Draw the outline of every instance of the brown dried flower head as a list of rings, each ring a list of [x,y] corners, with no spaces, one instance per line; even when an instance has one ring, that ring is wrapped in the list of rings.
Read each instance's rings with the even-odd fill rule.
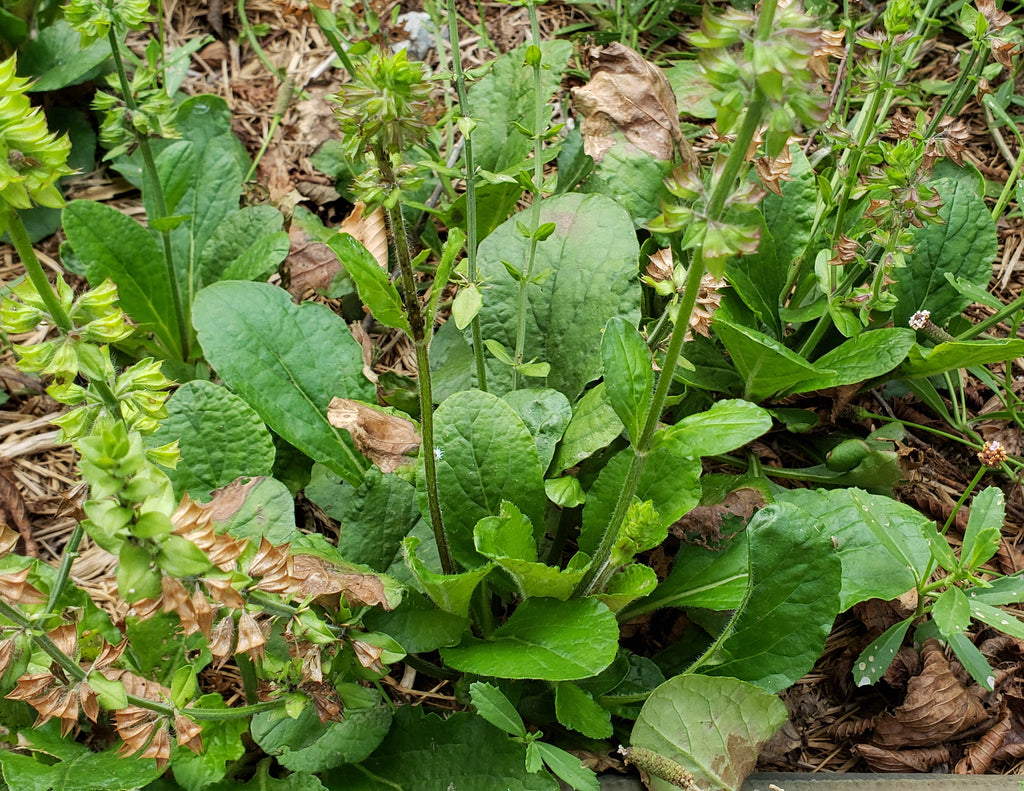
[[[185,747],[197,754],[202,754],[203,750],[203,744],[201,736],[202,732],[202,727],[197,723],[191,719],[177,712],[174,718],[174,728],[178,746]]]
[[[1002,443],[996,440],[992,440],[984,444],[981,450],[978,452],[977,457],[982,464],[988,467],[998,467],[1008,459],[1008,454]]]
[[[793,163],[792,156],[792,150],[787,146],[780,152],[779,156],[773,159],[767,156],[760,157],[755,162],[755,167],[764,187],[775,194],[782,196],[780,181],[791,181],[790,171]]]
[[[840,240],[835,249],[835,255],[827,262],[831,265],[838,266],[849,264],[855,260],[859,249],[859,243],[855,240],[845,235],[841,235]]]

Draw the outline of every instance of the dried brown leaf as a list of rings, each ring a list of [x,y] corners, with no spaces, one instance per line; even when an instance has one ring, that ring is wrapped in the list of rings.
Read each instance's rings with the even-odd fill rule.
[[[0,522],[0,559],[14,551],[19,538],[19,533],[9,527],[6,523]]]
[[[32,557],[38,557],[38,549],[33,535],[28,509],[22,496],[20,487],[14,482],[5,469],[0,468],[0,525],[13,525],[24,542],[26,555]],[[3,531],[0,531],[0,541],[4,545],[9,544],[10,538],[3,535]]]
[[[969,747],[964,756],[956,765],[953,770],[955,774],[985,774],[988,770],[1012,727],[1011,715],[1007,713],[999,720],[974,744]]]
[[[327,413],[328,421],[334,426],[349,431],[357,450],[366,456],[386,474],[414,461],[409,456],[418,452],[421,441],[414,424],[411,420],[387,414],[357,401],[334,397],[328,406]]]
[[[362,244],[371,254],[382,269],[388,269],[388,239],[383,208],[378,206],[370,214],[365,214],[366,205],[360,201],[356,201],[351,212],[343,221],[340,226],[339,231],[350,235]]]
[[[949,748],[944,746],[918,749],[896,750],[885,749],[871,745],[862,744],[851,746],[851,752],[863,759],[874,772],[926,772],[938,764],[947,763],[951,760]]]
[[[963,730],[976,724],[986,717],[984,709],[976,698],[968,694],[964,684],[954,675],[938,641],[927,640],[922,650],[924,666],[920,674],[908,681],[906,700],[893,713],[877,718],[873,742],[875,746],[891,749],[907,747],[920,747],[941,744]]]
[[[309,291],[320,292],[326,290],[340,270],[342,266],[335,252],[325,244],[315,240],[297,223],[293,222],[289,230],[290,250],[287,258],[290,275],[288,290],[293,297],[300,298]]]
[[[363,365],[362,370],[363,375],[370,381],[376,385],[379,383],[379,376],[373,369],[374,348],[372,340],[361,322],[351,322],[350,329],[354,339],[359,343],[362,350]]]
[[[589,84],[572,90],[574,106],[583,118],[581,125],[585,152],[599,162],[616,143],[616,132],[624,135],[628,144],[664,161],[674,160],[676,148],[688,147],[681,133],[678,110],[674,93],[664,73],[633,50],[617,42],[606,47],[591,49],[591,79]]]

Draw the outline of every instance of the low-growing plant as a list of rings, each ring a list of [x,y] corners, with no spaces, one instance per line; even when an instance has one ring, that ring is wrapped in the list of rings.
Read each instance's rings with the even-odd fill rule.
[[[1024,581],[984,568],[998,547],[1004,507],[994,486],[975,494],[959,557],[930,519],[887,495],[900,475],[890,428],[830,445],[820,467],[772,471],[730,455],[775,428],[808,429],[808,413],[772,403],[781,396],[897,380],[947,415],[940,376],[955,396],[956,371],[1005,361],[1020,353],[1019,340],[975,340],[958,315],[975,296],[994,254],[994,227],[970,174],[930,169],[940,146],[955,159],[956,129],[923,115],[880,132],[926,27],[911,2],[888,3],[878,35],[847,21],[844,36],[880,54],[852,69],[833,108],[821,88],[823,57],[842,40],[796,6],[765,0],[757,11],[706,9],[701,30],[691,36],[717,117],[718,142],[706,165],[671,131],[660,158],[614,134],[603,157],[583,153],[591,134],[553,125],[550,104],[572,51],[566,42],[542,42],[535,4],[530,3],[531,43],[499,58],[472,86],[453,52],[458,114],[427,122],[432,82],[406,53],[343,45],[345,27],[319,6],[314,13],[351,77],[334,99],[353,196],[384,216],[396,276],[348,233],[322,229],[372,319],[412,347],[417,369],[414,406],[382,407],[359,344],[339,315],[263,281],[288,250],[276,209],[238,206],[246,164],[222,101],[199,95],[172,109],[155,48],[130,81],[120,53],[125,29],[145,22],[148,5],[74,2],[67,17],[88,35],[109,35],[120,93],[99,100],[115,155],[138,146],[149,229],[98,203],[76,201],[64,208],[64,261],[85,273],[91,287],[76,298],[63,280],[50,288],[17,214],[32,201],[57,205],[67,146],[32,115],[10,60],[5,105],[30,133],[3,138],[22,154],[0,188],[10,232],[30,278],[5,295],[4,331],[18,335],[49,321],[58,337],[18,351],[23,368],[51,377],[50,394],[75,408],[60,419],[90,490],[59,570],[10,552],[18,536],[0,532],[0,684],[29,755],[0,750],[0,771],[12,790],[58,783],[72,764],[109,773],[124,787],[199,789],[238,782],[311,788],[459,788],[598,789],[597,777],[573,753],[614,739],[656,787],[739,787],[764,743],[788,716],[777,695],[813,667],[837,616],[862,601],[916,592],[915,610],[866,649],[853,671],[858,684],[877,681],[909,632],[944,639],[983,688],[992,688],[992,670],[965,634],[974,620],[1019,637],[1024,629],[997,606],[1024,600]],[[756,504],[745,518],[726,515],[711,547],[684,540],[661,579],[646,561],[690,511],[744,489]],[[71,564],[83,534],[116,557],[117,592],[127,614],[115,622],[71,582]],[[445,716],[391,703],[381,681],[402,661],[404,690],[416,676],[451,685],[461,710]],[[692,625],[680,640],[654,655],[620,638],[620,624],[669,607],[688,611]],[[287,448],[313,463],[304,495],[340,525],[336,543],[296,529]],[[963,12],[973,54],[944,106],[955,113],[1003,17]],[[960,501],[964,505],[989,469],[1008,465],[1004,451],[972,434],[966,417],[950,424],[981,450],[981,467]],[[810,161],[790,139],[800,128],[822,137],[825,154]],[[230,662],[243,700],[226,701],[212,675]],[[769,477],[801,477],[831,488],[782,490]],[[953,255],[961,266],[933,282],[921,273]],[[705,473],[706,458],[747,466],[742,474]],[[134,761],[113,760],[109,723]],[[122,369],[113,360],[146,352],[153,355]],[[972,230],[950,241],[943,230],[954,222]],[[149,141],[172,124],[180,139]],[[462,159],[442,154],[461,135]],[[64,738],[81,727],[90,747]],[[668,89],[655,69],[652,96]],[[440,323],[452,283],[451,320]],[[191,379],[174,391],[166,373]],[[423,182],[445,198],[423,200]]]

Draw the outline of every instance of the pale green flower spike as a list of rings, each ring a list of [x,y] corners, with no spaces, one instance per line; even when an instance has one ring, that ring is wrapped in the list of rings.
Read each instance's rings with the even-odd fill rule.
[[[47,127],[46,120],[40,109],[32,107],[25,93],[30,80],[16,76],[16,58],[12,57],[0,63],[0,199],[15,209],[26,209],[35,204],[56,208],[62,207],[64,202],[56,183],[59,178],[73,172],[66,164],[71,145],[68,136],[51,133]]]
[[[100,38],[106,37],[111,27],[122,30],[127,29],[139,30],[154,19],[149,11],[149,0],[72,0],[64,8],[64,16],[69,25],[81,35],[83,48]]]

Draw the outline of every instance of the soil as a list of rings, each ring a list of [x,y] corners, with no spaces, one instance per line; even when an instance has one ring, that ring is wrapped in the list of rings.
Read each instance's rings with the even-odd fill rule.
[[[792,719],[766,747],[758,769],[766,771],[922,771],[1024,774],[1024,642],[979,629],[972,637],[996,667],[996,692],[984,694],[957,665],[933,646],[917,651],[905,648],[880,684],[857,688],[850,670],[861,649],[904,614],[909,602],[868,602],[841,616],[815,669],[782,695]],[[310,157],[337,133],[326,97],[340,86],[331,48],[298,0],[250,0],[245,6],[251,24],[267,26],[259,39],[269,59],[294,79],[297,90],[282,123],[270,136],[279,83],[240,36],[235,6],[212,0],[205,4],[165,0],[168,45],[173,48],[199,35],[215,37],[195,55],[183,89],[189,93],[213,93],[226,98],[233,112],[235,131],[254,155],[271,136],[254,178],[257,196],[288,211],[301,203],[331,223],[340,222],[350,211],[327,177],[311,166]],[[56,444],[56,430],[49,422],[60,410],[33,379],[19,373],[9,352],[0,357],[0,380],[11,399],[0,408],[0,518],[20,530],[26,554],[56,560],[74,524],[80,494],[72,449]],[[911,431],[900,447],[907,480],[894,494],[940,523],[949,517],[978,463],[958,444],[940,440],[924,431]],[[852,392],[819,393],[794,405],[813,408],[822,419],[818,432],[863,435],[880,426],[848,418],[853,405],[939,429],[947,428],[911,398]],[[467,65],[481,64],[494,52],[505,52],[526,40],[529,28],[524,7],[460,1],[461,13],[474,24],[483,10],[491,50],[477,33],[463,27],[459,46]],[[961,114],[972,136],[965,155],[991,182],[1004,182],[1016,158],[1015,141],[991,136],[981,104],[972,100]],[[1018,215],[999,224],[999,254],[993,268],[991,292],[1005,304],[1021,295],[1024,224]],[[992,566],[1002,574],[1023,570],[1024,493],[1019,483],[991,476],[985,483],[1001,486],[1006,494],[1007,515],[1002,544]],[[114,172],[102,167],[69,180],[68,197],[102,200],[137,218],[143,214],[138,194]],[[88,544],[73,569],[74,578],[104,606],[117,607],[110,555]],[[424,680],[400,667],[385,681],[396,697],[454,707],[448,686],[424,686]],[[951,80],[959,41],[942,39],[929,45],[913,80]],[[415,374],[411,349],[392,336],[370,336],[380,353],[375,370]],[[555,3],[539,7],[544,34],[589,21],[574,5]],[[807,464],[792,448],[766,441],[752,447],[766,468]],[[992,421],[980,426],[986,439],[1000,439],[1012,454],[1022,453],[1020,433],[1004,422]],[[967,391],[971,414],[982,415],[999,407],[992,392],[979,382],[970,382]],[[0,281],[6,282],[23,273],[11,248],[0,246]],[[38,244],[44,265],[59,273],[56,236]],[[240,680],[227,669],[205,681],[223,692],[238,689]],[[372,9],[380,19],[391,19],[394,3],[376,0]],[[954,544],[959,540],[967,514],[961,510],[950,531]],[[310,509],[309,528],[331,531],[325,519]],[[1014,382],[1024,382],[1019,360],[1011,372]],[[987,308],[974,306],[971,318],[984,319]],[[686,47],[676,40],[661,50]],[[651,565],[670,561],[663,553]],[[693,140],[700,153],[702,137]]]

